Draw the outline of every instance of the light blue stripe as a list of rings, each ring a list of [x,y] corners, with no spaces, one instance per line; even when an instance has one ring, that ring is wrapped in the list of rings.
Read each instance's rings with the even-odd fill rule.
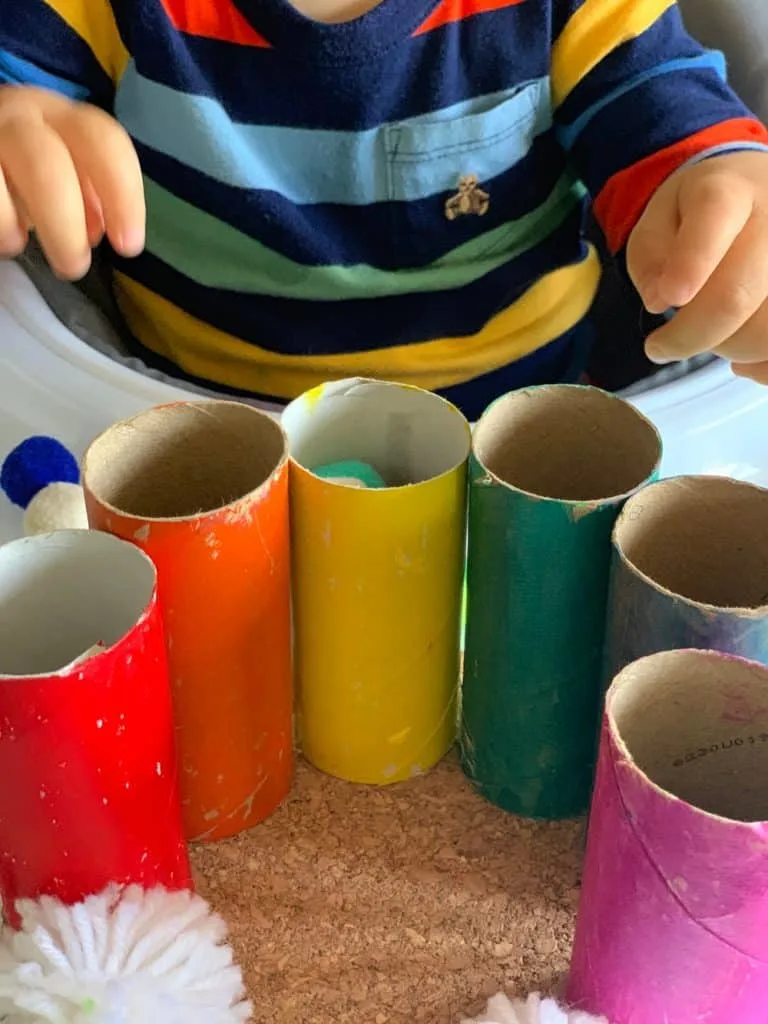
[[[768,145],[763,143],[746,141],[729,142],[710,147],[696,154],[683,164],[679,169],[695,165],[711,158],[717,157],[739,152],[748,151],[768,152]]]
[[[4,50],[0,49],[0,83],[4,84],[34,86],[54,91],[71,99],[80,100],[87,99],[90,90],[81,86],[43,71],[35,65],[19,58]]]
[[[213,98],[182,93],[142,77],[131,62],[120,84],[116,102],[117,118],[136,140],[222,183],[244,189],[273,191],[298,204],[335,203],[349,205],[362,205],[391,200],[413,201],[455,189],[460,174],[476,174],[483,182],[513,167],[528,153],[536,137],[552,127],[549,79],[538,79],[512,90],[469,100],[430,114],[360,132],[331,131],[277,126],[248,125],[233,122],[222,105]]]
[[[657,65],[634,77],[603,97],[579,116],[572,124],[558,127],[557,133],[560,143],[567,151],[571,149],[580,135],[592,120],[604,109],[616,100],[648,82],[663,75],[680,71],[688,71],[700,68],[714,69],[724,81],[726,77],[726,67],[723,55],[716,51],[708,51],[698,56],[673,60]]]

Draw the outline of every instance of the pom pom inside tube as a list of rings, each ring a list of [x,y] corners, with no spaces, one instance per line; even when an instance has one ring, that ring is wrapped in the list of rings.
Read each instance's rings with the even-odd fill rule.
[[[332,483],[364,489],[379,489],[387,486],[383,478],[373,466],[359,460],[343,460],[316,467],[312,470],[315,475],[327,480]]]
[[[465,1020],[461,1024],[609,1024],[604,1018],[599,1018],[577,1011],[569,1011],[559,1006],[554,1000],[542,997],[537,994],[532,994],[525,1000],[511,1000],[501,993],[489,1000],[484,1014],[473,1020]]]
[[[233,1024],[251,1019],[252,1007],[245,1000],[241,970],[235,965],[230,947],[225,944],[226,926],[199,896],[186,892],[149,891],[133,886],[123,889],[116,887],[69,907],[50,897],[18,903],[23,926],[17,933],[6,927],[0,941],[0,1019],[8,1024]]]

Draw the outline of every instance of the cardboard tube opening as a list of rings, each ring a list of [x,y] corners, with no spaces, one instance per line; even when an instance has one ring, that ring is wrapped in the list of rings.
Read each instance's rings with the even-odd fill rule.
[[[720,608],[754,610],[768,605],[768,490],[753,485],[716,477],[687,477],[668,480],[653,485],[631,499],[617,522],[614,540],[621,555],[630,566],[660,588],[692,601]]]
[[[632,664],[617,677],[608,695],[608,713],[614,730],[638,768],[658,787],[707,813],[742,822],[768,821],[768,669],[754,662],[706,651],[674,651],[653,655]]]
[[[239,402],[214,401],[184,402],[155,408],[114,425],[93,442],[85,457],[83,467],[84,484],[99,502],[126,515],[144,519],[175,519],[199,515],[221,509],[261,487],[287,455],[287,443],[279,423],[264,413]]]
[[[135,546],[104,533],[85,531],[62,531],[23,539],[0,546],[0,676],[29,676],[50,674],[63,669],[97,644],[111,647],[134,627],[150,604],[157,575],[150,559]]]
[[[660,458],[660,440],[653,425],[625,401],[597,389],[572,385],[553,385],[525,389],[509,394],[495,403],[481,419],[475,431],[474,450],[477,459],[488,472],[502,482],[535,496],[566,501],[597,501],[625,495],[639,486],[651,476]]]
[[[451,471],[464,462],[470,453],[471,433],[467,421],[455,407],[437,395],[412,387],[370,380],[354,379],[329,384],[294,401],[285,411],[282,422],[288,436],[290,454],[297,463],[310,471],[322,465],[344,460],[360,460],[374,467],[389,487],[420,483]]]

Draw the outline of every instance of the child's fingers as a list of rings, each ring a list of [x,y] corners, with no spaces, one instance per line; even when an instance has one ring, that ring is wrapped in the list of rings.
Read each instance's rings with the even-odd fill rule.
[[[138,158],[129,136],[116,121],[96,108],[80,105],[50,118],[50,122],[59,133],[69,150],[81,180],[89,182],[98,198],[104,229],[115,250],[126,256],[135,256],[143,249],[145,238],[145,208],[143,182]]]
[[[733,364],[732,369],[736,376],[747,378],[752,380],[759,384],[768,385],[768,362],[762,362],[760,363],[739,364],[737,363]]]
[[[714,171],[703,164],[671,177],[655,194],[630,237],[627,250],[627,266],[631,277],[647,309],[654,313],[685,306],[700,292],[732,246],[749,220],[753,210],[753,193],[731,174],[718,170]]]
[[[10,191],[17,196],[32,224],[49,261],[54,270],[63,277],[75,279],[84,275],[90,266],[91,252],[88,242],[84,204],[78,176],[66,145],[56,132],[39,117],[12,117],[0,123],[0,164]]]
[[[22,224],[15,202],[8,188],[4,175],[0,169],[0,256],[7,258],[18,256],[24,249],[28,240],[27,230]]]
[[[89,242],[92,249],[96,248],[103,241],[105,230],[103,212],[100,200],[93,185],[88,178],[80,178],[80,184],[84,202],[86,218],[86,225]]]
[[[627,270],[646,308],[652,313],[662,313],[669,305],[659,292],[659,284],[666,261],[670,241],[674,236],[677,224],[677,206],[674,192],[667,183],[654,195],[630,236],[627,247]]]
[[[650,358],[658,362],[679,360],[723,346],[745,326],[766,301],[768,294],[768,226],[762,216],[754,216],[704,286],[692,301],[679,310],[670,322],[652,334],[648,340],[647,351]]]
[[[730,174],[710,172],[683,178],[678,200],[680,221],[675,238],[671,239],[664,268],[658,284],[661,296],[667,307],[682,307],[692,300],[701,290],[723,260],[749,221],[753,211],[753,193]]]

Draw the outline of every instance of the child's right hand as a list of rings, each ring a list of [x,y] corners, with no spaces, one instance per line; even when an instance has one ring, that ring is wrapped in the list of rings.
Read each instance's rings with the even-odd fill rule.
[[[63,278],[76,279],[83,276],[91,264],[91,251],[106,235],[116,252],[128,257],[138,255],[145,242],[145,211],[143,185],[139,161],[129,136],[115,120],[97,108],[69,100],[51,92],[30,87],[0,86],[0,256],[16,256],[26,247],[29,231],[33,229],[54,271]]]

